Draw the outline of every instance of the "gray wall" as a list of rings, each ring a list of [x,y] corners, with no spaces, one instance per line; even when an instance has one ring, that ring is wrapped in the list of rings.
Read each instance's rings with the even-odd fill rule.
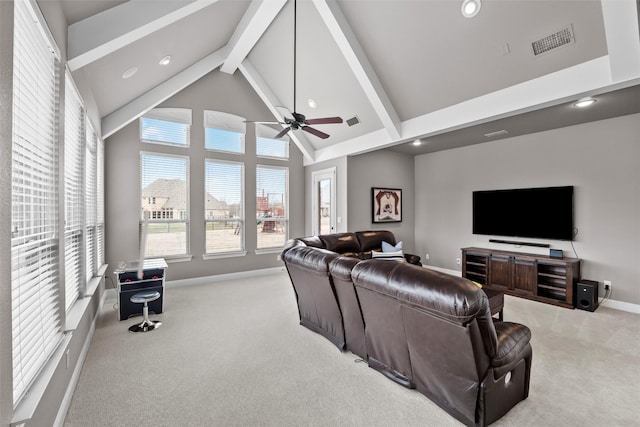
[[[163,103],[158,107],[192,108],[191,146],[187,149],[172,147],[160,147],[150,144],[142,144],[139,139],[139,120],[133,122],[106,140],[106,190],[105,194],[106,236],[106,257],[111,269],[121,261],[136,260],[139,254],[139,241],[138,232],[140,202],[139,161],[139,151],[161,149],[165,152],[190,156],[190,185],[191,261],[170,263],[167,273],[168,280],[184,279],[281,266],[275,254],[255,255],[256,239],[255,227],[245,227],[245,234],[247,255],[242,257],[207,260],[203,260],[202,256],[205,250],[203,197],[204,193],[204,140],[203,113],[205,109],[221,111],[242,116],[250,120],[269,120],[272,116],[241,74],[237,71],[234,75],[213,71]],[[245,156],[216,154],[217,158],[245,162],[245,217],[249,226],[255,211],[255,167],[257,163],[285,166],[289,166],[289,211],[290,221],[289,236],[298,236],[304,234],[304,174],[301,153],[294,144],[290,144],[290,160],[285,162],[277,160],[257,159],[255,155],[255,141],[254,126],[247,124]]]
[[[472,235],[471,191],[508,188],[574,185],[574,220],[579,232],[574,241],[575,250],[581,261],[582,278],[600,281],[602,294],[602,280],[612,280],[612,292],[611,299],[640,305],[640,149],[640,114],[627,116],[419,156],[415,158],[416,210],[415,234],[418,254],[430,253],[428,264],[451,269],[461,270],[455,261],[460,255],[460,248],[468,246],[492,247],[501,249],[534,253],[548,253],[548,250],[488,243],[490,236]],[[555,248],[563,249],[566,256],[575,256],[570,242],[556,241],[537,241],[551,244]]]
[[[409,155],[388,151],[378,151],[348,158],[348,231],[375,229],[384,229],[392,231],[398,241],[403,241],[403,247],[405,252],[420,254],[415,251],[414,231],[415,221],[414,186],[414,157]],[[402,189],[402,222],[396,223],[372,223],[372,204],[371,187],[378,187]]]

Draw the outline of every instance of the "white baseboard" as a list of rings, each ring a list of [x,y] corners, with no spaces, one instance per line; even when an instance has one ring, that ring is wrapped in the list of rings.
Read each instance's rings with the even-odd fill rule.
[[[605,307],[633,313],[640,314],[640,304],[635,304],[621,301],[611,300],[602,301],[600,298],[600,304]],[[423,267],[453,275],[457,276],[461,276],[461,272],[459,271],[447,269],[444,268],[426,265],[423,265]]]
[[[238,272],[194,278],[174,280],[167,281],[165,285],[168,287],[188,286],[195,285],[200,285],[209,283],[235,279],[248,278],[273,274],[281,273],[286,271],[285,266],[275,267],[263,269]]]

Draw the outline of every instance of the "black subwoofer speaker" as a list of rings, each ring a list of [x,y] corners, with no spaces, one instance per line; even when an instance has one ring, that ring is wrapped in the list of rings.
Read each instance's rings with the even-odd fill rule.
[[[599,282],[590,280],[580,280],[576,285],[576,287],[574,295],[576,308],[593,312],[598,308],[598,296]]]

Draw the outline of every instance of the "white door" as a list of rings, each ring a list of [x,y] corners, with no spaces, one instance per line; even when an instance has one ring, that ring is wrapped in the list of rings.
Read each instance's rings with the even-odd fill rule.
[[[313,235],[326,234],[334,233],[336,230],[336,167],[317,171],[312,173],[313,186],[312,203],[312,231]]]

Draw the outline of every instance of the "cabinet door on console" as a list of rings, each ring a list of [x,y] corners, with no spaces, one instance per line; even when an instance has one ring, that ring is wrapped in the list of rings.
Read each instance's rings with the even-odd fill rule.
[[[503,256],[491,255],[490,258],[489,281],[491,289],[501,290],[505,290],[509,289],[512,282],[513,271],[512,270],[511,257],[507,256]]]
[[[513,290],[519,294],[528,295],[536,295],[537,285],[536,277],[537,271],[537,266],[535,260],[529,260],[514,258],[514,271]]]

